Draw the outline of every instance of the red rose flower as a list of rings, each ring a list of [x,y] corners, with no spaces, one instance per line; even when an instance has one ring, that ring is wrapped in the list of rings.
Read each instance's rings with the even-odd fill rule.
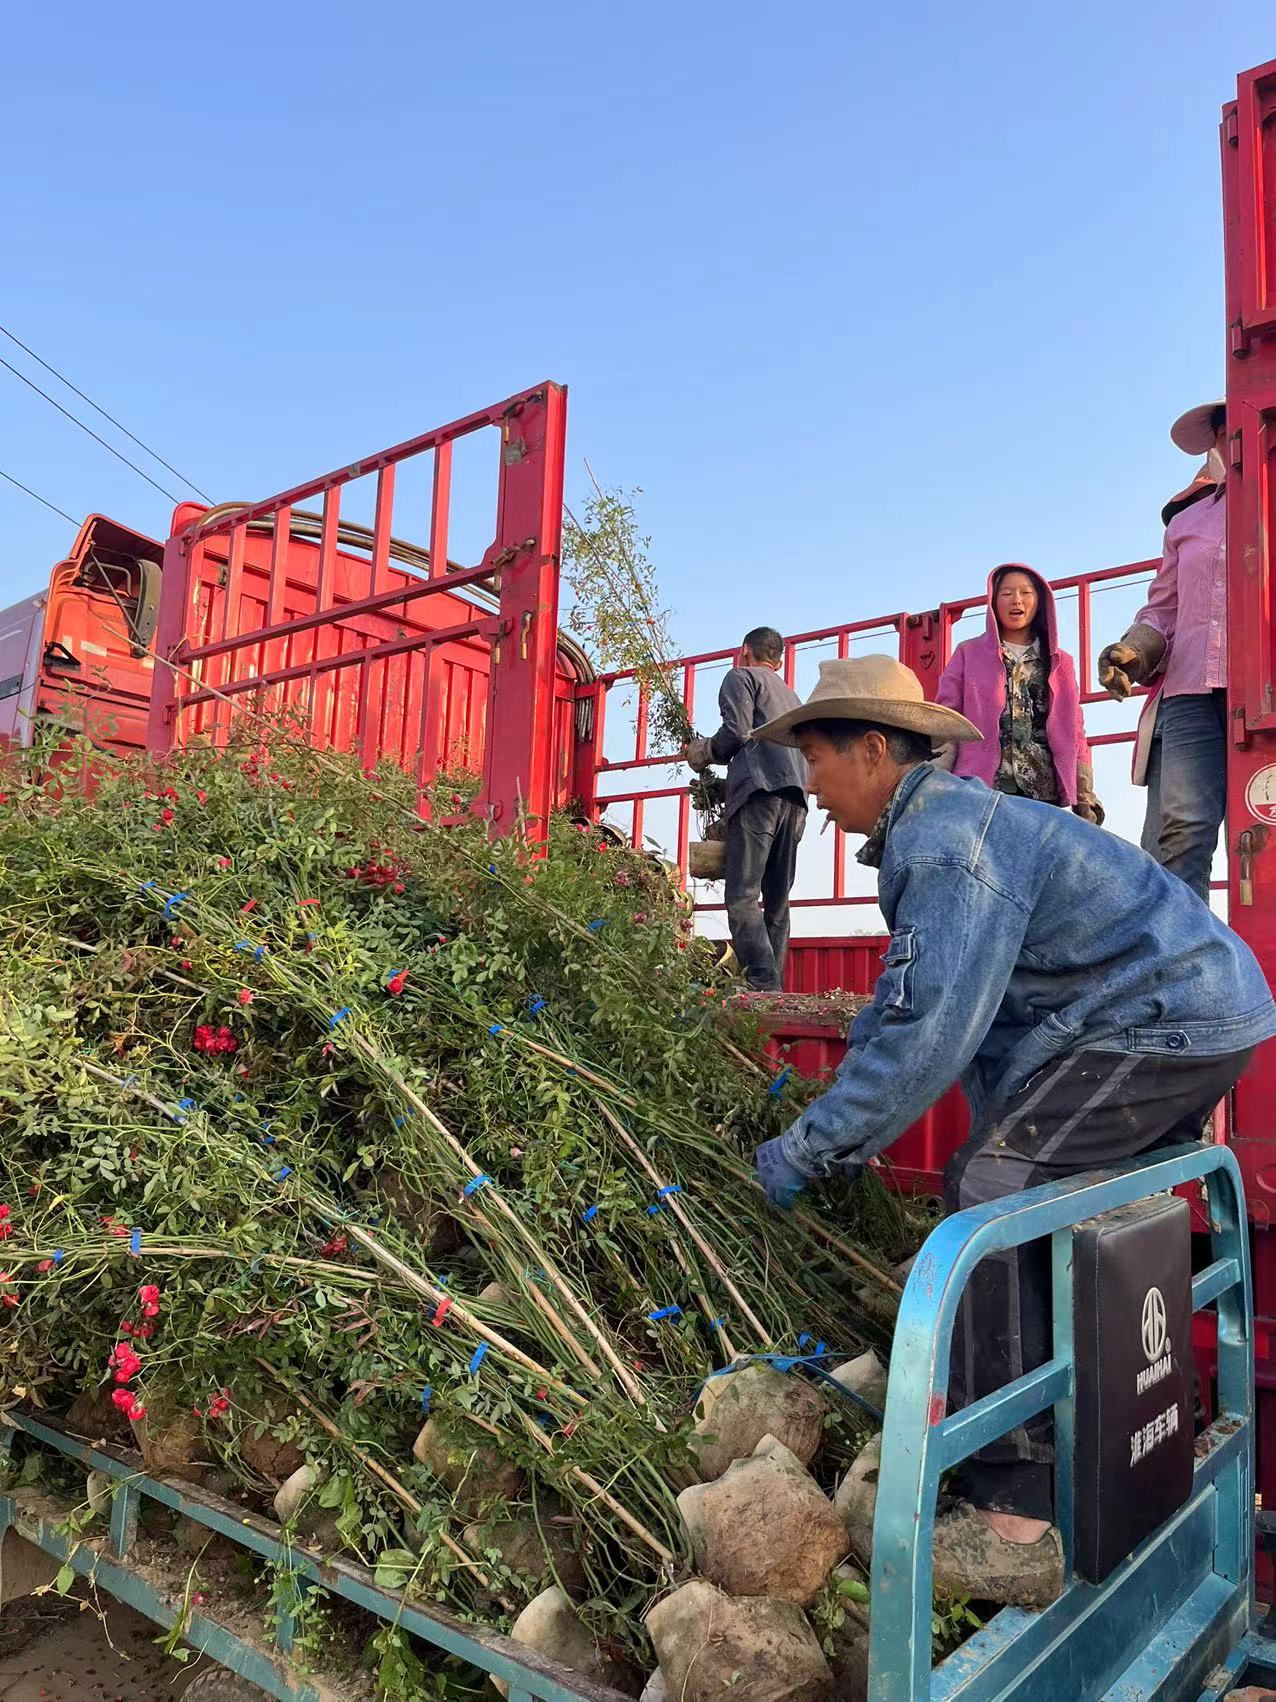
[[[409,970],[403,969],[393,974],[386,982],[386,991],[392,995],[397,996],[402,994],[409,976]]]
[[[238,993],[238,1000],[241,1005],[246,1007],[253,1002],[254,995],[251,990],[245,988],[241,988]]]

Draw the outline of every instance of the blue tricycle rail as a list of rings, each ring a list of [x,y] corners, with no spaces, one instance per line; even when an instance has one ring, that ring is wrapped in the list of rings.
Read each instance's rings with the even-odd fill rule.
[[[914,1266],[902,1298],[891,1361],[873,1544],[870,1637],[870,1702],[987,1702],[1015,1697],[1051,1702],[1217,1699],[1243,1681],[1260,1682],[1276,1667],[1276,1645],[1259,1636],[1253,1589],[1253,1366],[1252,1299],[1244,1198],[1238,1163],[1227,1147],[1194,1145],[1165,1150],[1151,1160],[1042,1187],[953,1215],[932,1232]],[[1218,1322],[1218,1415],[1196,1444],[1193,1490],[1183,1506],[1097,1586],[1073,1577],[1073,1469],[1076,1374],[1073,1346],[1073,1229],[1100,1214],[1202,1180],[1208,1195],[1212,1262],[1192,1279],[1192,1310],[1216,1306]],[[932,1671],[931,1650],[932,1540],[941,1477],[951,1466],[1052,1406],[1056,1433],[1055,1502],[1068,1564],[1063,1597],[1040,1613],[1006,1609]],[[944,1416],[951,1340],[962,1290],[982,1257],[1048,1237],[1051,1242],[1054,1314],[1053,1358],[1039,1368],[952,1416]]]

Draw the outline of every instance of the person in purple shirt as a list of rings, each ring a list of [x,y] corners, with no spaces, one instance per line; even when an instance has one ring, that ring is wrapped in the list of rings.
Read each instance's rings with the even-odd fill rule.
[[[1225,403],[1216,400],[1188,411],[1171,427],[1171,440],[1188,455],[1206,455],[1206,466],[1189,487],[1166,504],[1163,558],[1145,604],[1124,636],[1101,651],[1098,661],[1099,684],[1118,702],[1128,696],[1132,683],[1155,686],[1141,719],[1134,761],[1134,781],[1149,788],[1142,847],[1208,902],[1211,867],[1226,804],[1226,516]]]

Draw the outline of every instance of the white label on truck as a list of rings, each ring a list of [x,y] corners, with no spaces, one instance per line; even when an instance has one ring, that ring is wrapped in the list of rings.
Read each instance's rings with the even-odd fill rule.
[[[1269,764],[1257,770],[1247,783],[1245,795],[1247,807],[1257,821],[1267,823],[1276,822],[1276,764]]]

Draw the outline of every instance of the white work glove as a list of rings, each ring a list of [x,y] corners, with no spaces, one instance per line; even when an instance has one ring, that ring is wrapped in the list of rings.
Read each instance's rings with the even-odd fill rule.
[[[697,736],[690,739],[683,752],[683,758],[696,773],[704,773],[712,764],[711,742],[709,738]]]

